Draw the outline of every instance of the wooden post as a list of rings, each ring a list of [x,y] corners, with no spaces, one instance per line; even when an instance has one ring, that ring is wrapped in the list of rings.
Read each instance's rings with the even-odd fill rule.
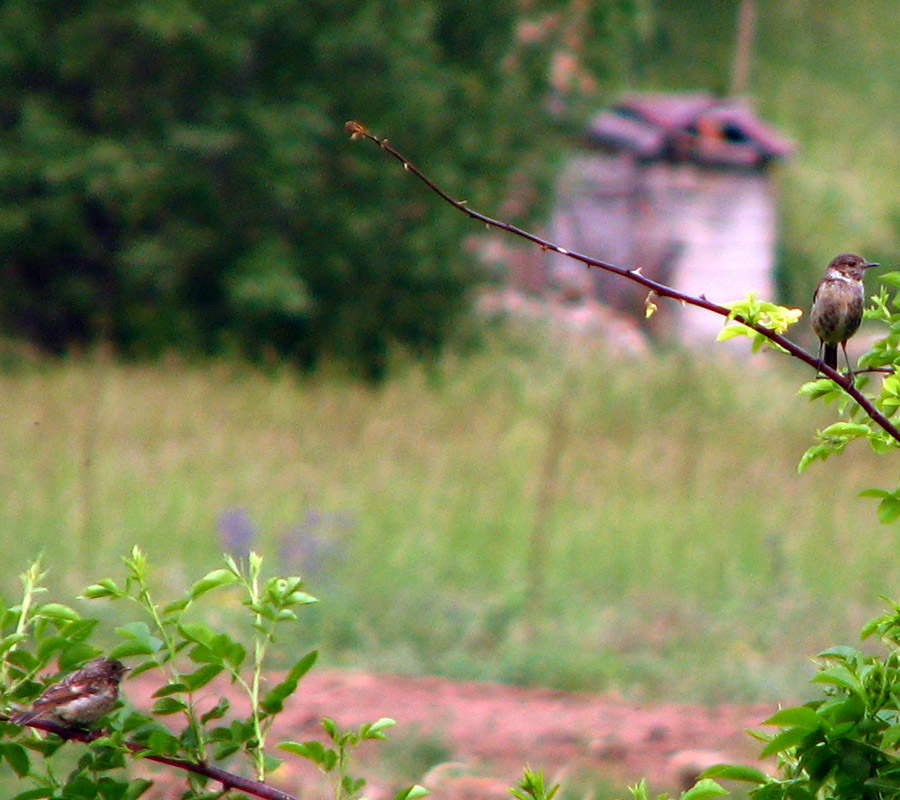
[[[733,96],[742,94],[747,91],[750,66],[757,13],[756,0],[742,0],[738,14],[738,27],[733,66],[731,89],[730,94]]]

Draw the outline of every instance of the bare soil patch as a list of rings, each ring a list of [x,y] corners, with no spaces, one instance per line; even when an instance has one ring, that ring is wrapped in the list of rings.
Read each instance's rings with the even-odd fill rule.
[[[328,715],[346,729],[387,716],[396,720],[398,725],[388,731],[389,743],[373,742],[362,746],[355,763],[370,782],[365,795],[372,800],[382,800],[410,781],[424,783],[438,796],[469,800],[510,797],[504,790],[520,777],[525,766],[543,770],[549,779],[565,781],[576,776],[582,783],[591,776],[621,787],[644,778],[656,789],[676,790],[690,772],[720,761],[754,764],[761,745],[746,733],[747,728],[757,728],[776,709],[770,705],[724,705],[709,707],[670,703],[639,704],[614,696],[514,687],[498,684],[338,670],[315,670],[304,679],[278,723],[275,740],[325,739],[319,720]],[[305,799],[324,796],[320,777],[300,760],[290,756],[270,782]],[[443,765],[422,765],[422,774],[392,775],[390,760],[397,757],[397,748],[412,748],[421,741],[437,743]],[[153,689],[149,677],[126,686],[131,701],[143,707]]]

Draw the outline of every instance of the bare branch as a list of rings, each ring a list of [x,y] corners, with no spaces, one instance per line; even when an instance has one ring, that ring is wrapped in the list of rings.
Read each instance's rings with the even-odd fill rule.
[[[379,139],[359,122],[349,121],[345,126],[352,139],[363,138],[372,142],[401,163],[406,170],[414,175],[441,198],[468,216],[490,227],[499,229],[528,240],[546,251],[551,251],[580,262],[587,266],[615,274],[644,286],[661,297],[665,297],[727,317],[732,313],[727,307],[710,301],[704,296],[692,296],[646,277],[641,273],[640,268],[628,269],[567,249],[507,222],[491,218],[472,209],[464,202],[454,199],[437,185],[384,139]],[[740,315],[733,315],[734,321],[745,325],[781,347],[794,357],[808,364],[836,383],[854,399],[870,418],[900,444],[900,430],[853,384],[853,374],[843,375],[784,336],[765,326],[748,321]]]

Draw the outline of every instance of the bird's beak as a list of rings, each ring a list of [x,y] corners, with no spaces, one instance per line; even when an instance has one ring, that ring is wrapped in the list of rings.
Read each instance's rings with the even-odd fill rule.
[[[863,268],[866,269],[882,266],[879,263],[875,262],[867,262],[863,264]]]

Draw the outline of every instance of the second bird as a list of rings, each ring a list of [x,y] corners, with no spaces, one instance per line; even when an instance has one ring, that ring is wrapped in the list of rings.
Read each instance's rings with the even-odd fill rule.
[[[62,680],[47,687],[30,709],[12,715],[9,720],[18,725],[25,725],[37,720],[49,721],[64,725],[86,727],[96,722],[113,709],[118,698],[120,681],[128,668],[117,660],[101,657],[91,660],[81,668],[71,673]]]

